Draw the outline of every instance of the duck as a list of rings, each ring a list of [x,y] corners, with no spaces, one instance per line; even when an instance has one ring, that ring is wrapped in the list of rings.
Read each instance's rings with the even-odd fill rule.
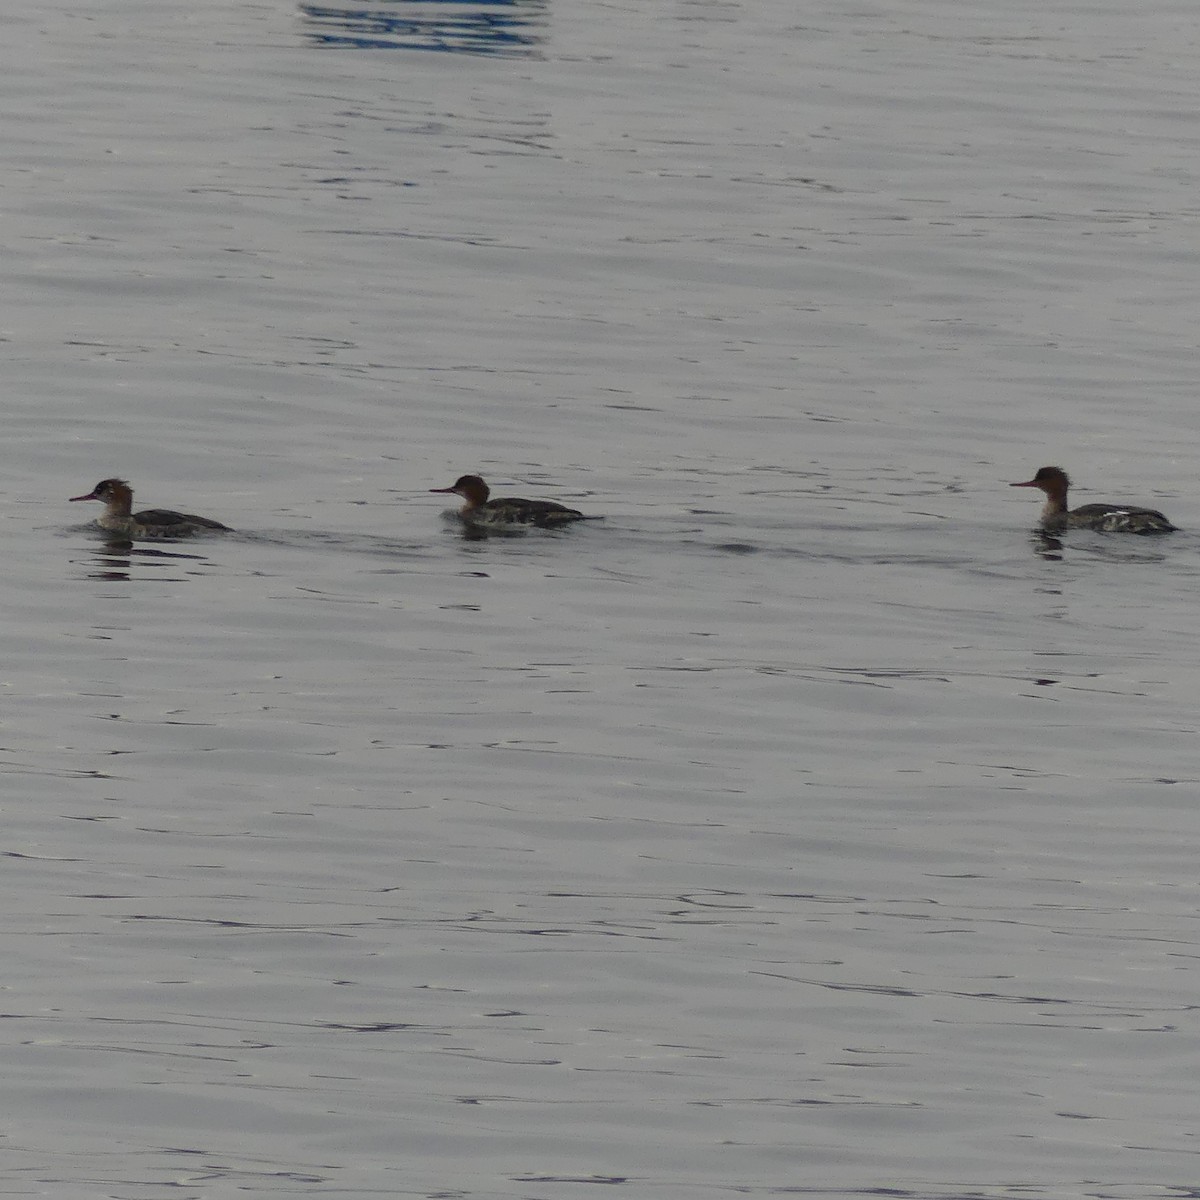
[[[598,519],[553,501],[524,499],[516,497],[490,498],[490,488],[479,475],[470,474],[459,477],[451,487],[429,489],[433,493],[458,495],[465,501],[458,514],[464,521],[477,526],[533,526],[545,528],[557,528],[576,521]]]
[[[117,478],[101,480],[90,493],[70,498],[71,502],[96,500],[106,505],[105,510],[96,522],[105,531],[132,540],[185,538],[208,532],[230,532],[229,527],[213,519],[166,509],[150,509],[132,514],[133,491],[127,481]]]
[[[1057,466],[1043,466],[1030,480],[1009,485],[1015,487],[1039,488],[1047,497],[1041,515],[1041,527],[1048,532],[1056,532],[1069,528],[1084,528],[1104,532],[1135,533],[1145,535],[1170,533],[1177,529],[1162,512],[1143,507],[1105,503],[1091,503],[1072,510],[1068,509],[1067,498],[1071,482],[1065,470]]]

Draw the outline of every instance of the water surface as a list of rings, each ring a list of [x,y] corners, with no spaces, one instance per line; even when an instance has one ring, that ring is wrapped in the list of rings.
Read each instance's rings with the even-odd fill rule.
[[[22,1194],[574,1197],[605,1188],[630,1196],[1166,1197],[1189,1194],[1195,1143],[1189,1049],[1194,1039],[1198,528],[1192,460],[1196,185],[1190,8],[905,3],[876,10],[730,3],[167,7],[120,0],[84,19],[61,6],[13,20],[4,46],[7,411],[5,808],[9,1189]],[[1037,504],[1005,486],[1054,461],[1078,477],[1077,499],[1133,500],[1163,508],[1184,531],[1160,541],[1074,533],[1054,547],[1032,535]],[[237,535],[171,546],[110,546],[64,500],[112,473],[131,478],[144,505],[174,505],[228,522]],[[606,520],[517,538],[466,539],[429,489],[472,470],[503,492],[555,498]]]

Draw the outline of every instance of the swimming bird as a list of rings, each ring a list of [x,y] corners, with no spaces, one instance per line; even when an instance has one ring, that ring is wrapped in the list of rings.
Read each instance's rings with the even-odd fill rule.
[[[211,531],[229,531],[229,527],[209,518],[163,509],[150,509],[132,514],[133,491],[126,481],[116,478],[101,480],[89,494],[69,498],[73,501],[97,500],[105,504],[105,511],[97,520],[97,524],[106,531],[130,539],[177,539]]]
[[[1015,487],[1039,488],[1047,496],[1041,515],[1042,528],[1050,532],[1055,532],[1070,528],[1084,528],[1106,532],[1122,532],[1142,534],[1156,534],[1173,532],[1177,528],[1159,511],[1142,507],[1104,503],[1087,504],[1073,510],[1068,510],[1067,499],[1070,479],[1062,467],[1046,466],[1039,469],[1031,480],[1009,485]]]
[[[429,490],[434,493],[459,495],[465,502],[459,513],[463,520],[474,525],[489,526],[512,526],[527,525],[545,528],[555,528],[580,520],[598,519],[552,501],[534,500],[512,497],[490,499],[490,488],[479,475],[463,475],[450,487]]]

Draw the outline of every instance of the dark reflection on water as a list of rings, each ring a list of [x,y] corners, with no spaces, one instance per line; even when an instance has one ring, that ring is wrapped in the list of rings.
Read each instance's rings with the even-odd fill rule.
[[[1070,544],[1076,556],[1086,556],[1108,561],[1136,563],[1163,562],[1170,556],[1170,546],[1179,544],[1178,537],[1170,544],[1163,544],[1157,536],[1152,539],[1124,533],[1083,533]],[[1035,555],[1049,561],[1064,561],[1067,556],[1067,541],[1042,529],[1035,529],[1030,536],[1030,544]]]
[[[127,540],[106,538],[98,546],[88,561],[89,570],[85,572],[84,578],[108,581],[127,581],[131,579],[134,563],[156,566],[171,566],[183,562],[207,561],[203,555],[145,547]],[[162,575],[155,574],[155,579],[163,579]]]
[[[1032,535],[1031,540],[1035,554],[1049,561],[1061,561],[1064,556],[1063,552],[1064,548],[1062,540],[1041,530],[1037,530]]]
[[[532,55],[543,39],[542,30],[545,23],[545,0],[376,0],[371,4],[301,4],[299,10],[310,40],[318,45],[372,49],[411,49],[512,57]]]
[[[478,525],[467,521],[457,522],[459,527],[452,531],[464,541],[471,542],[493,540],[518,539],[531,536],[554,539],[568,536],[571,531],[567,529],[560,529],[518,526],[511,527]]]

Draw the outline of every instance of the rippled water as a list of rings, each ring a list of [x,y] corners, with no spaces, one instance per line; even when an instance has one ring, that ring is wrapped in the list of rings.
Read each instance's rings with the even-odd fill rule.
[[[384,1195],[492,1198],[776,1196],[1177,1197],[1193,1195],[1198,697],[1195,603],[1200,523],[1192,459],[1196,241],[1194,10],[1181,4],[796,6],[780,3],[171,6],[119,0],[87,12],[52,5],[11,18],[3,47],[6,413],[7,647],[3,728],[8,1191],[60,1197]],[[1077,496],[1161,506],[1184,532],[1159,540],[1074,533],[1055,545],[1033,535],[1036,501],[1005,486],[1057,461],[1078,477]],[[130,477],[144,506],[172,505],[228,522],[237,534],[189,543],[110,546],[64,501],[112,473]],[[554,498],[606,519],[560,532],[470,539],[429,492],[472,470],[503,492]]]

